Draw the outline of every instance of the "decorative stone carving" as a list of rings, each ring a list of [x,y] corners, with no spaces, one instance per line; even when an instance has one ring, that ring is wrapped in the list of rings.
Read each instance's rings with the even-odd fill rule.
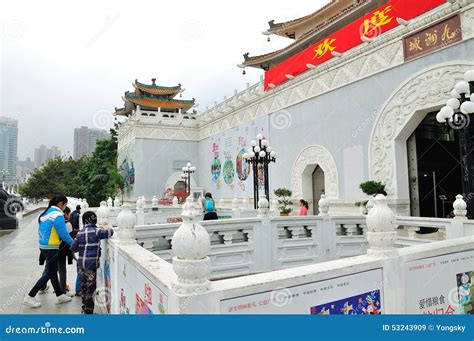
[[[85,211],[89,209],[89,205],[87,201],[88,200],[84,198],[82,204],[83,211]]]
[[[268,217],[269,209],[269,204],[268,200],[264,197],[263,197],[259,199],[258,204],[258,217],[262,218],[267,217]]]
[[[325,188],[327,197],[335,199],[339,197],[338,173],[336,163],[329,151],[325,147],[318,145],[310,145],[302,150],[296,159],[293,165],[291,182],[292,184],[293,196],[296,198],[302,198],[302,192],[303,172],[308,165],[313,165],[317,164],[324,172]]]
[[[208,233],[202,226],[199,220],[200,213],[196,204],[188,197],[184,205],[182,214],[183,222],[173,236],[172,241],[172,248],[175,255],[173,259],[173,268],[178,277],[176,282],[172,282],[172,287],[175,292],[179,294],[189,294],[205,292],[209,290],[211,285],[208,279],[210,272],[210,259],[208,256],[210,249],[210,238]]]
[[[322,194],[319,201],[318,202],[318,206],[319,212],[318,216],[328,216],[329,214],[329,201],[326,197],[326,195]]]
[[[144,202],[141,197],[139,197],[136,202],[136,213],[138,214],[142,214],[144,213],[144,209],[145,207]]]
[[[467,219],[467,204],[464,200],[462,195],[458,194],[456,197],[456,199],[453,204],[455,219],[460,219],[462,220]]]
[[[113,207],[113,201],[111,197],[109,196],[107,200],[107,207]]]
[[[379,194],[373,199],[374,207],[368,214],[366,218],[367,228],[367,239],[370,245],[370,249],[367,251],[367,255],[380,256],[384,257],[397,255],[399,253],[395,248],[395,244],[397,237],[395,218],[395,214],[388,206],[386,196]]]
[[[101,201],[100,204],[100,205],[96,212],[98,225],[101,226],[107,226],[107,221],[109,210],[105,201]]]
[[[124,204],[121,208],[121,210],[117,217],[118,235],[119,241],[122,243],[136,243],[135,236],[135,230],[134,228],[136,220],[135,216],[132,212],[130,208],[129,204]]]
[[[417,74],[408,80],[398,88],[387,102],[377,117],[371,136],[369,162],[370,178],[385,184],[385,189],[390,196],[398,197],[397,188],[397,181],[394,162],[395,156],[395,141],[401,131],[418,110],[443,106],[456,82],[463,78],[464,72],[473,67],[473,63],[456,61],[442,64],[436,67],[432,67]]]
[[[113,205],[116,208],[120,208],[121,204],[120,199],[116,196],[114,200]]]

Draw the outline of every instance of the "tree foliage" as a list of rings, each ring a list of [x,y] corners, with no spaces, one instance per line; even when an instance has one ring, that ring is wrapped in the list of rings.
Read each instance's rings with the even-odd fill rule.
[[[51,198],[54,194],[62,193],[70,197],[85,198],[91,206],[99,206],[100,201],[104,200],[109,196],[114,196],[119,188],[123,186],[123,177],[118,173],[116,165],[117,155],[117,138],[115,129],[111,129],[111,137],[97,142],[96,148],[93,153],[92,158],[84,157],[78,160],[57,158],[49,161],[43,166],[36,170],[24,185],[20,187],[20,191],[23,196],[28,196],[34,198]]]

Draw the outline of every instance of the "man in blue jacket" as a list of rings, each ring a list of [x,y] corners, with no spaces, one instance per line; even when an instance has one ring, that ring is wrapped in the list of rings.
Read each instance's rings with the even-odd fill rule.
[[[38,230],[39,242],[39,248],[46,261],[44,272],[29,293],[25,298],[23,303],[28,306],[35,308],[40,307],[41,303],[36,300],[36,296],[39,290],[45,287],[50,280],[58,300],[55,304],[59,304],[71,301],[71,297],[66,296],[60,288],[58,276],[58,253],[61,240],[70,245],[74,242],[67,230],[63,212],[67,205],[67,198],[62,195],[52,197],[50,201],[47,209],[39,216],[38,220],[39,226]]]

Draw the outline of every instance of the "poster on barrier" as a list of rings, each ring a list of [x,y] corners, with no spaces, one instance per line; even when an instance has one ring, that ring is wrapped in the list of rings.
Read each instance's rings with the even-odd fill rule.
[[[440,315],[463,314],[474,314],[474,251],[467,251],[407,262],[404,264],[405,282],[405,301],[407,314],[429,314]]]
[[[117,286],[119,297],[119,314],[166,314],[168,309],[168,298],[166,294],[155,285],[143,274],[135,267],[123,255],[118,255],[118,262],[117,266],[118,272],[118,281]]]
[[[356,315],[361,314],[374,315],[383,314],[383,289],[382,269],[372,270],[296,286],[286,287],[260,293],[222,300],[220,306],[221,314],[317,314],[326,315],[337,314]]]

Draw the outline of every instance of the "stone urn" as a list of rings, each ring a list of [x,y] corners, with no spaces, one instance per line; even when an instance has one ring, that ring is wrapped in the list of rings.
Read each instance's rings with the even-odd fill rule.
[[[370,245],[368,252],[369,255],[383,255],[387,256],[395,254],[391,251],[395,251],[395,244],[397,237],[395,215],[393,211],[388,206],[386,197],[382,194],[378,194],[373,200],[374,206],[367,215],[366,219],[367,229],[367,239]]]

